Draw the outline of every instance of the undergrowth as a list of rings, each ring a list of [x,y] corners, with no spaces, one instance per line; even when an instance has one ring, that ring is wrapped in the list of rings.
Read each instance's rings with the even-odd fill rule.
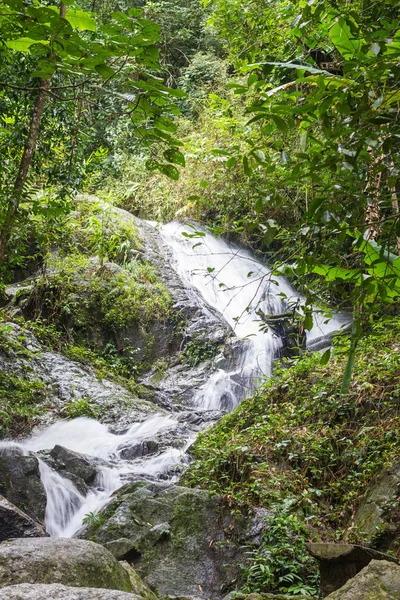
[[[353,542],[362,542],[362,533],[352,528],[352,518],[363,494],[372,478],[383,469],[392,465],[400,451],[400,319],[386,318],[373,325],[371,332],[360,340],[352,385],[347,397],[340,393],[348,341],[336,343],[334,358],[325,366],[320,365],[320,355],[307,355],[291,368],[278,368],[274,378],[260,388],[235,411],[224,418],[209,431],[199,436],[192,452],[194,460],[185,476],[185,482],[221,494],[232,510],[251,513],[255,506],[271,509],[266,536],[260,549],[256,550],[245,569],[246,591],[282,591],[295,594],[301,589],[315,590],[315,573],[310,569],[305,544],[310,539],[346,539]]]

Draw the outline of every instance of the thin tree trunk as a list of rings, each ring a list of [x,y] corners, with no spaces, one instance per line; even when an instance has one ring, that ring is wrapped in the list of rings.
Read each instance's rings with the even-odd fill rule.
[[[46,100],[50,86],[51,81],[51,77],[42,81],[33,111],[28,136],[12,191],[10,196],[6,214],[4,220],[0,233],[0,266],[4,261],[5,255],[10,235],[16,218],[24,187],[32,161],[33,155],[36,148],[42,118]],[[60,17],[65,17],[66,11],[66,6],[61,2],[60,9]]]

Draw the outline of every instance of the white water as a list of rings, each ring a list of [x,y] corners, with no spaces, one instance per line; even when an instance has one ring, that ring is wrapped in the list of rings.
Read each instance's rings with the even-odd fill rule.
[[[229,368],[219,368],[212,372],[206,384],[194,393],[193,404],[199,409],[233,409],[257,384],[260,378],[271,375],[272,364],[283,342],[270,330],[260,333],[260,320],[256,313],[259,308],[266,314],[278,314],[299,303],[300,297],[283,277],[273,277],[268,267],[259,262],[247,251],[223,239],[217,239],[205,230],[199,229],[202,235],[191,239],[182,235],[182,231],[193,235],[193,228],[177,223],[171,223],[161,228],[162,237],[173,253],[173,265],[189,292],[196,296],[196,302],[211,308],[222,317],[233,331],[241,346]],[[122,451],[161,432],[176,427],[178,423],[173,417],[166,415],[151,415],[144,421],[132,424],[125,433],[117,435],[109,431],[107,426],[86,418],[58,422],[20,443],[0,441],[0,451],[11,453],[16,450],[25,454],[31,451],[51,450],[56,445],[100,460],[97,478],[86,497],[79,491],[71,480],[63,477],[41,460],[40,473],[47,494],[46,527],[51,536],[70,537],[80,528],[85,515],[96,512],[107,503],[112,493],[133,476],[140,477],[159,477],[167,474],[170,469],[181,462],[192,439],[187,440],[183,448],[172,448],[154,455],[129,460],[121,458]],[[314,339],[340,328],[344,320],[336,318],[327,323],[323,317],[316,315],[316,324],[308,337]]]
[[[187,444],[181,449],[172,448],[155,456],[143,457],[128,461],[121,459],[118,452],[154,435],[177,425],[177,421],[168,415],[153,415],[144,421],[133,424],[126,433],[120,435],[112,434],[106,426],[92,419],[82,417],[69,421],[60,421],[20,443],[11,442],[0,442],[0,453],[18,453],[27,455],[31,451],[47,450],[59,445],[81,454],[102,459],[103,463],[97,466],[99,473],[93,486],[87,495],[83,496],[70,479],[61,476],[42,460],[39,461],[41,478],[47,494],[47,502],[45,519],[47,532],[53,537],[70,537],[81,527],[83,518],[90,513],[99,511],[108,501],[112,493],[122,485],[126,476],[134,475],[156,477],[161,475],[180,462],[187,449]]]
[[[213,373],[204,388],[200,390],[195,399],[198,405],[206,409],[233,409],[257,384],[260,378],[271,375],[273,361],[282,346],[282,341],[270,329],[260,333],[261,320],[255,312],[259,309],[269,315],[282,313],[301,303],[301,298],[284,277],[273,276],[271,270],[265,265],[261,263],[248,251],[222,238],[216,238],[205,229],[197,225],[196,227],[175,222],[164,225],[161,229],[162,236],[173,252],[176,270],[187,287],[191,288],[210,306],[223,316],[238,338],[245,341],[239,361],[229,373],[221,369]],[[337,316],[327,323],[323,315],[316,312],[314,316],[314,327],[307,337],[311,340],[325,335],[331,331],[337,331],[345,320]]]

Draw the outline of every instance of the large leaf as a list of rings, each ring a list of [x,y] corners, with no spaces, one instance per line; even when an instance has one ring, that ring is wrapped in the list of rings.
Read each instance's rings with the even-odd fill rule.
[[[48,45],[50,41],[44,40],[39,40],[31,39],[26,37],[22,37],[14,40],[10,40],[5,42],[7,47],[11,48],[10,49],[22,52],[27,52],[32,45],[40,43],[41,44]]]
[[[350,27],[343,18],[339,18],[331,28],[329,34],[331,40],[340,54],[347,60],[359,57],[362,45],[365,42],[361,39],[356,39],[352,33]]]
[[[67,9],[65,19],[70,23],[72,27],[81,31],[96,31],[96,24],[90,14],[84,11],[75,9]]]
[[[183,153],[175,148],[170,148],[165,151],[164,154],[165,159],[172,163],[183,166],[185,166],[185,157]]]

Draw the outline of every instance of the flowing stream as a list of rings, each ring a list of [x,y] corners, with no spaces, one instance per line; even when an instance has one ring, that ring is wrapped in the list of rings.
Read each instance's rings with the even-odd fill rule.
[[[270,330],[260,332],[260,318],[255,312],[260,309],[267,315],[284,313],[302,299],[284,278],[272,276],[271,271],[248,251],[224,239],[215,237],[204,229],[171,222],[161,228],[159,234],[171,255],[171,264],[183,283],[188,294],[195,298],[197,303],[216,313],[232,330],[240,348],[236,359],[229,369],[217,366],[203,385],[193,391],[193,406],[198,410],[233,410],[263,377],[271,375],[272,364],[282,346],[282,340]],[[106,504],[112,493],[127,481],[143,478],[173,478],[173,468],[185,459],[187,448],[193,441],[195,433],[183,432],[184,440],[180,445],[172,442],[170,446],[150,456],[129,457],[129,448],[157,435],[170,435],[176,439],[180,432],[177,413],[152,415],[141,421],[133,424],[122,434],[112,433],[107,426],[91,419],[81,417],[70,421],[60,421],[22,442],[0,442],[0,453],[26,453],[50,450],[57,444],[96,461],[97,475],[88,493],[82,494],[71,479],[64,478],[46,462],[40,459],[40,475],[47,493],[46,528],[51,536],[70,537],[80,529],[84,516],[97,511]],[[308,336],[309,341],[324,338],[347,322],[345,317],[336,316],[328,322],[316,313],[314,327]]]

